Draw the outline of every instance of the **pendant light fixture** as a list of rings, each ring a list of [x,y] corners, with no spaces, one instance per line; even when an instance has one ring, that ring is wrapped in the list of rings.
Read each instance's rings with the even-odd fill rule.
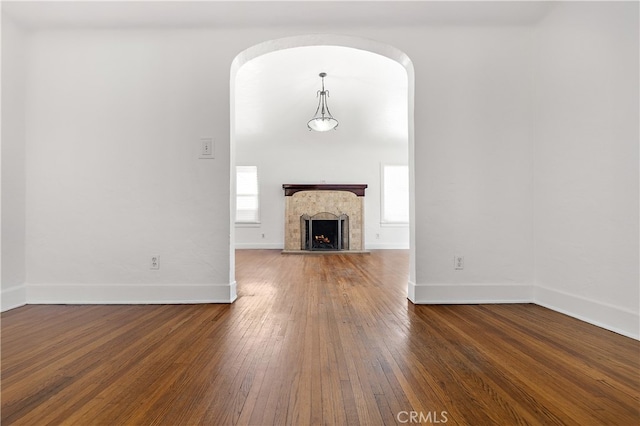
[[[327,98],[330,92],[324,88],[324,77],[327,75],[324,71],[319,74],[322,80],[322,90],[317,92],[317,96],[319,97],[319,101],[317,109],[312,119],[308,121],[307,125],[310,131],[311,130],[322,132],[334,129],[338,126],[338,122],[331,114],[328,107]]]

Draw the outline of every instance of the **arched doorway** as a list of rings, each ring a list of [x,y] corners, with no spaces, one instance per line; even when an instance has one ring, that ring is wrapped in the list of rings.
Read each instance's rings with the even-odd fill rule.
[[[306,35],[268,41],[254,46],[240,53],[234,60],[231,67],[230,84],[231,88],[230,97],[231,107],[230,146],[230,195],[231,220],[230,227],[230,281],[233,286],[232,290],[235,299],[235,264],[236,230],[234,219],[236,203],[236,177],[235,172],[237,148],[236,109],[237,96],[236,91],[236,79],[241,68],[249,62],[262,56],[290,49],[309,47],[332,46],[381,56],[403,69],[406,74],[406,81],[407,93],[405,98],[407,115],[404,129],[407,141],[407,160],[409,171],[409,244],[410,252],[408,294],[409,299],[413,300],[412,287],[411,282],[415,282],[415,243],[414,186],[414,131],[413,112],[414,90],[414,75],[413,66],[406,54],[389,45],[362,38],[331,35]]]

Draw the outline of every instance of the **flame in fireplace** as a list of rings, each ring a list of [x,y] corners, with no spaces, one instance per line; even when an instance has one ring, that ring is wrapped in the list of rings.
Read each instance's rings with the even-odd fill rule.
[[[328,238],[323,235],[318,235],[314,236],[316,242],[329,243],[331,242],[329,238]]]

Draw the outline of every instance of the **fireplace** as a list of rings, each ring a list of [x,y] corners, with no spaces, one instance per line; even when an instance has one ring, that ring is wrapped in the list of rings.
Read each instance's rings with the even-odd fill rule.
[[[283,184],[285,199],[285,253],[337,252],[356,253],[364,253],[364,194],[367,184]]]
[[[324,212],[311,216],[306,214],[301,216],[300,226],[301,226],[300,235],[302,236],[301,245],[301,250],[349,250],[349,233],[348,216],[344,214],[337,216],[331,213]]]

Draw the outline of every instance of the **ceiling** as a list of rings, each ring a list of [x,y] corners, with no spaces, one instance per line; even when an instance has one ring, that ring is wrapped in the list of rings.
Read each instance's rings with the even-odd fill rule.
[[[236,134],[241,140],[251,140],[251,136],[267,133],[283,135],[293,131],[307,133],[306,123],[314,114],[318,103],[317,92],[321,87],[320,72],[326,72],[325,87],[329,92],[328,105],[335,118],[339,120],[341,133],[357,134],[361,140],[364,132],[376,134],[376,138],[407,142],[408,90],[407,74],[402,65],[386,57],[362,50],[336,46],[309,46],[281,50],[260,56],[248,62],[240,68],[236,76],[235,100]]]
[[[2,10],[23,25],[32,28],[87,27],[207,27],[272,26],[355,25],[398,25],[407,26],[430,25],[527,25],[536,23],[546,14],[555,1],[322,1],[151,1],[2,1]]]

